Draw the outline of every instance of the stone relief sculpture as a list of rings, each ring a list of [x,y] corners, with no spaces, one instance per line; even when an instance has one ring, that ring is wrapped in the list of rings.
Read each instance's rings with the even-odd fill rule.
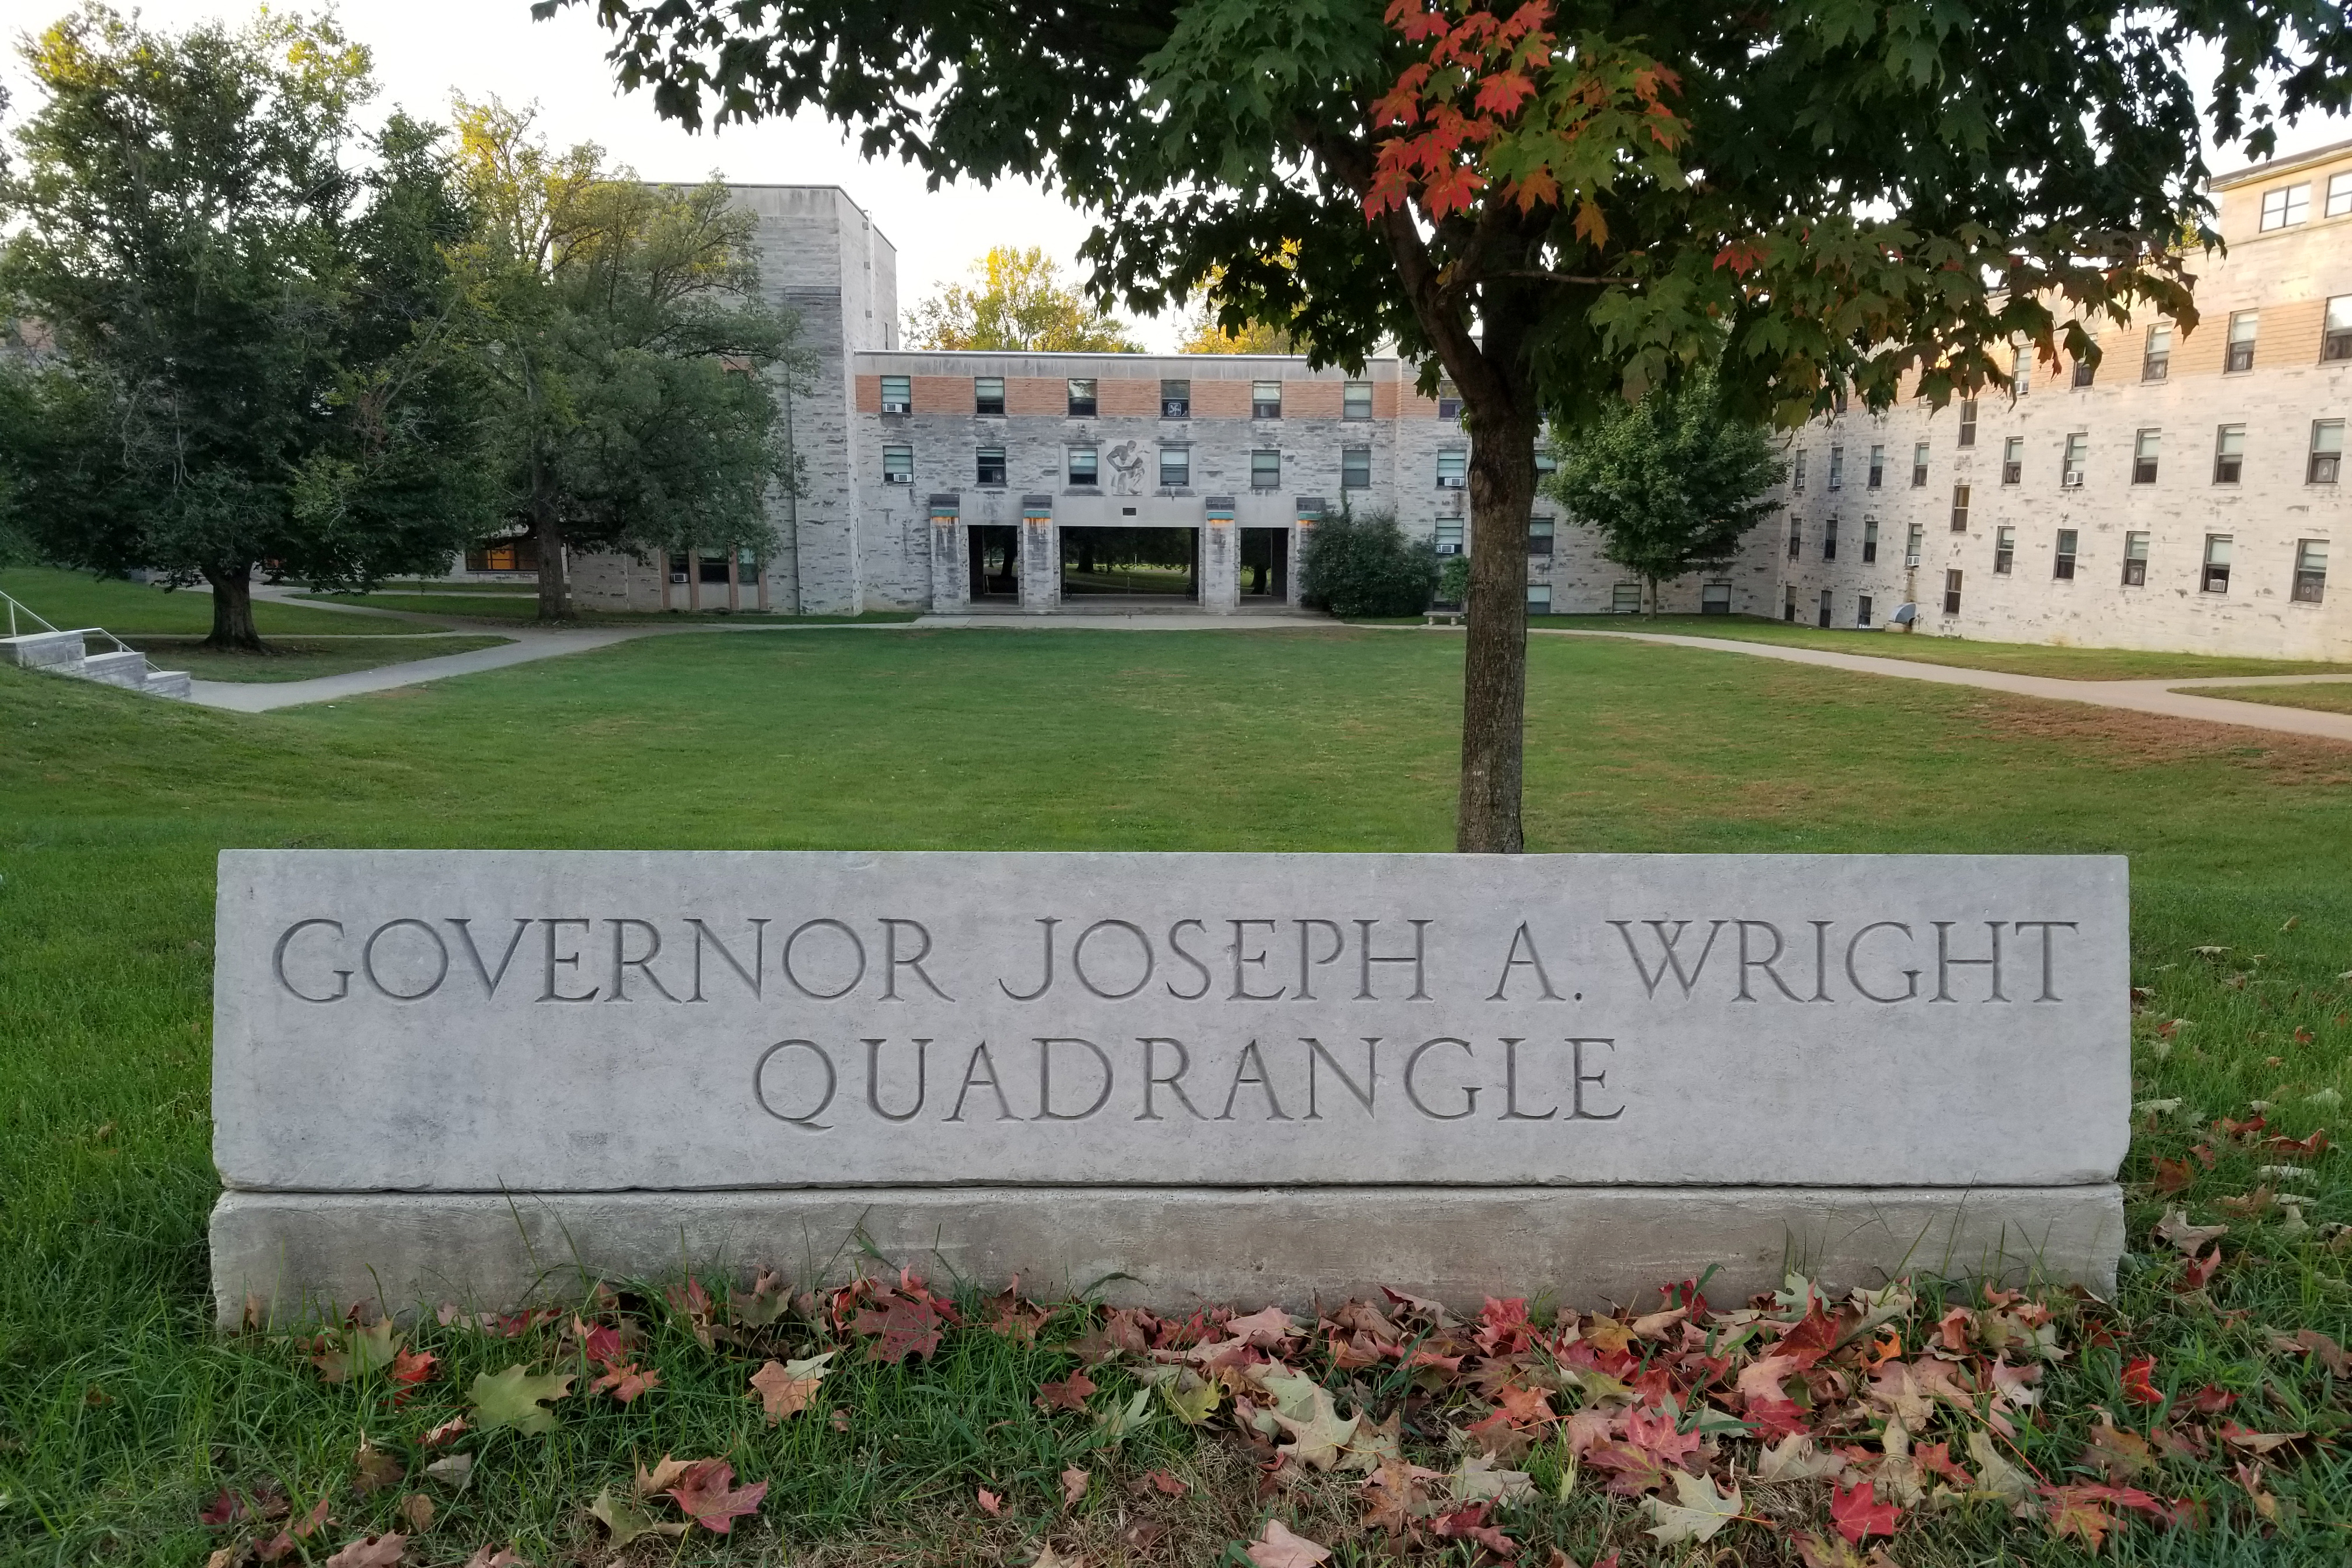
[[[1120,495],[1139,495],[1147,460],[1135,441],[1128,440],[1114,446],[1107,455],[1113,475],[1112,492]]]

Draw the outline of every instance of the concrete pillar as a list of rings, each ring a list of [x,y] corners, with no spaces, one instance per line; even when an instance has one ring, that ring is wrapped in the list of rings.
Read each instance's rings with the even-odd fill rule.
[[[956,613],[970,608],[969,530],[960,517],[960,496],[954,493],[935,493],[930,497],[929,510],[930,546],[930,605],[936,613]]]
[[[1286,600],[1291,608],[1299,608],[1302,604],[1303,564],[1314,521],[1302,516],[1297,519],[1286,538],[1290,552],[1286,580]]]
[[[1020,542],[1020,605],[1024,614],[1051,614],[1060,607],[1061,553],[1058,530],[1053,519],[1051,496],[1031,495],[1023,498]]]
[[[1232,614],[1238,609],[1239,584],[1239,539],[1234,515],[1234,498],[1227,494],[1205,497],[1205,521],[1200,531],[1197,572],[1198,603],[1204,614]]]

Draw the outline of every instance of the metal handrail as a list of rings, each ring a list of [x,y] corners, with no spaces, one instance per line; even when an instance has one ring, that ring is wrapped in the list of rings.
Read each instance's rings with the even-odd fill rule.
[[[0,591],[0,604],[5,604],[8,616],[10,638],[19,636],[18,618],[20,615],[48,633],[58,634],[61,630],[4,591]],[[94,634],[106,638],[120,651],[130,652],[137,651],[114,634],[100,627],[81,628],[85,635]]]

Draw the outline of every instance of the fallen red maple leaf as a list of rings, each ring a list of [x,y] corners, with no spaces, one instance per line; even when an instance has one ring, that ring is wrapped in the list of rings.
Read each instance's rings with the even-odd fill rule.
[[[642,1394],[660,1384],[660,1374],[657,1370],[641,1371],[635,1363],[623,1366],[607,1362],[604,1373],[591,1384],[591,1392],[610,1392],[617,1403],[626,1405]]]
[[[927,1296],[917,1300],[888,1292],[880,1299],[881,1305],[863,1310],[852,1323],[853,1331],[869,1337],[867,1358],[891,1364],[900,1364],[910,1355],[928,1358],[940,1348],[945,1320],[936,1304]]]
[[[693,1522],[719,1534],[730,1533],[734,1520],[755,1514],[769,1488],[765,1480],[740,1489],[733,1487],[734,1474],[730,1463],[721,1459],[709,1459],[690,1466],[668,1493]]]
[[[247,1516],[248,1510],[242,1496],[234,1490],[224,1489],[212,1502],[200,1510],[198,1517],[201,1523],[209,1526],[219,1526],[233,1523]]]
[[[2125,1397],[2133,1403],[2151,1405],[2162,1404],[2168,1396],[2151,1382],[2155,1363],[2152,1356],[2141,1356],[2129,1361],[2122,1369],[2121,1385]]]
[[[1001,1517],[1003,1510],[1001,1496],[983,1487],[976,1489],[976,1500],[979,1507],[992,1518]]]
[[[1871,1533],[1893,1536],[1902,1511],[1895,1503],[1877,1504],[1871,1482],[1865,1481],[1849,1489],[1833,1483],[1831,1514],[1834,1526],[1845,1540],[1857,1545]]]
[[[1065,1380],[1045,1382],[1040,1386],[1040,1394],[1034,1403],[1045,1408],[1061,1408],[1085,1415],[1087,1397],[1096,1391],[1097,1386],[1082,1369]]]
[[[2190,1185],[2194,1179],[2194,1169],[2187,1160],[2158,1157],[2152,1161],[2155,1190],[2161,1194],[2178,1193]]]
[[[1517,1543],[1496,1527],[1487,1522],[1489,1503],[1481,1500],[1432,1521],[1433,1532],[1442,1538],[1475,1541],[1499,1557],[1507,1559],[1515,1555]]]
[[[2200,1388],[2189,1399],[2190,1405],[2199,1414],[2218,1415],[2230,1409],[2236,1402],[2238,1396],[2234,1392],[2209,1384]]]

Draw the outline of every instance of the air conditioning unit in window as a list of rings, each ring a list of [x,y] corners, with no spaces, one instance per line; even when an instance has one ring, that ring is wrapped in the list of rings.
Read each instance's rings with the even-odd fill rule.
[[[911,485],[912,479],[911,473],[885,473],[884,478],[885,484]]]
[[[1441,556],[1456,556],[1463,553],[1463,547],[1459,542],[1439,542],[1435,546],[1435,553]]]
[[[2084,476],[2081,471],[2062,474],[2062,488],[2080,488],[2084,483]]]
[[[1465,488],[1465,478],[1458,476],[1441,476],[1437,481],[1438,488],[1445,489],[1460,489]]]
[[[908,415],[911,413],[911,403],[885,400],[880,406],[880,412],[886,415]]]

